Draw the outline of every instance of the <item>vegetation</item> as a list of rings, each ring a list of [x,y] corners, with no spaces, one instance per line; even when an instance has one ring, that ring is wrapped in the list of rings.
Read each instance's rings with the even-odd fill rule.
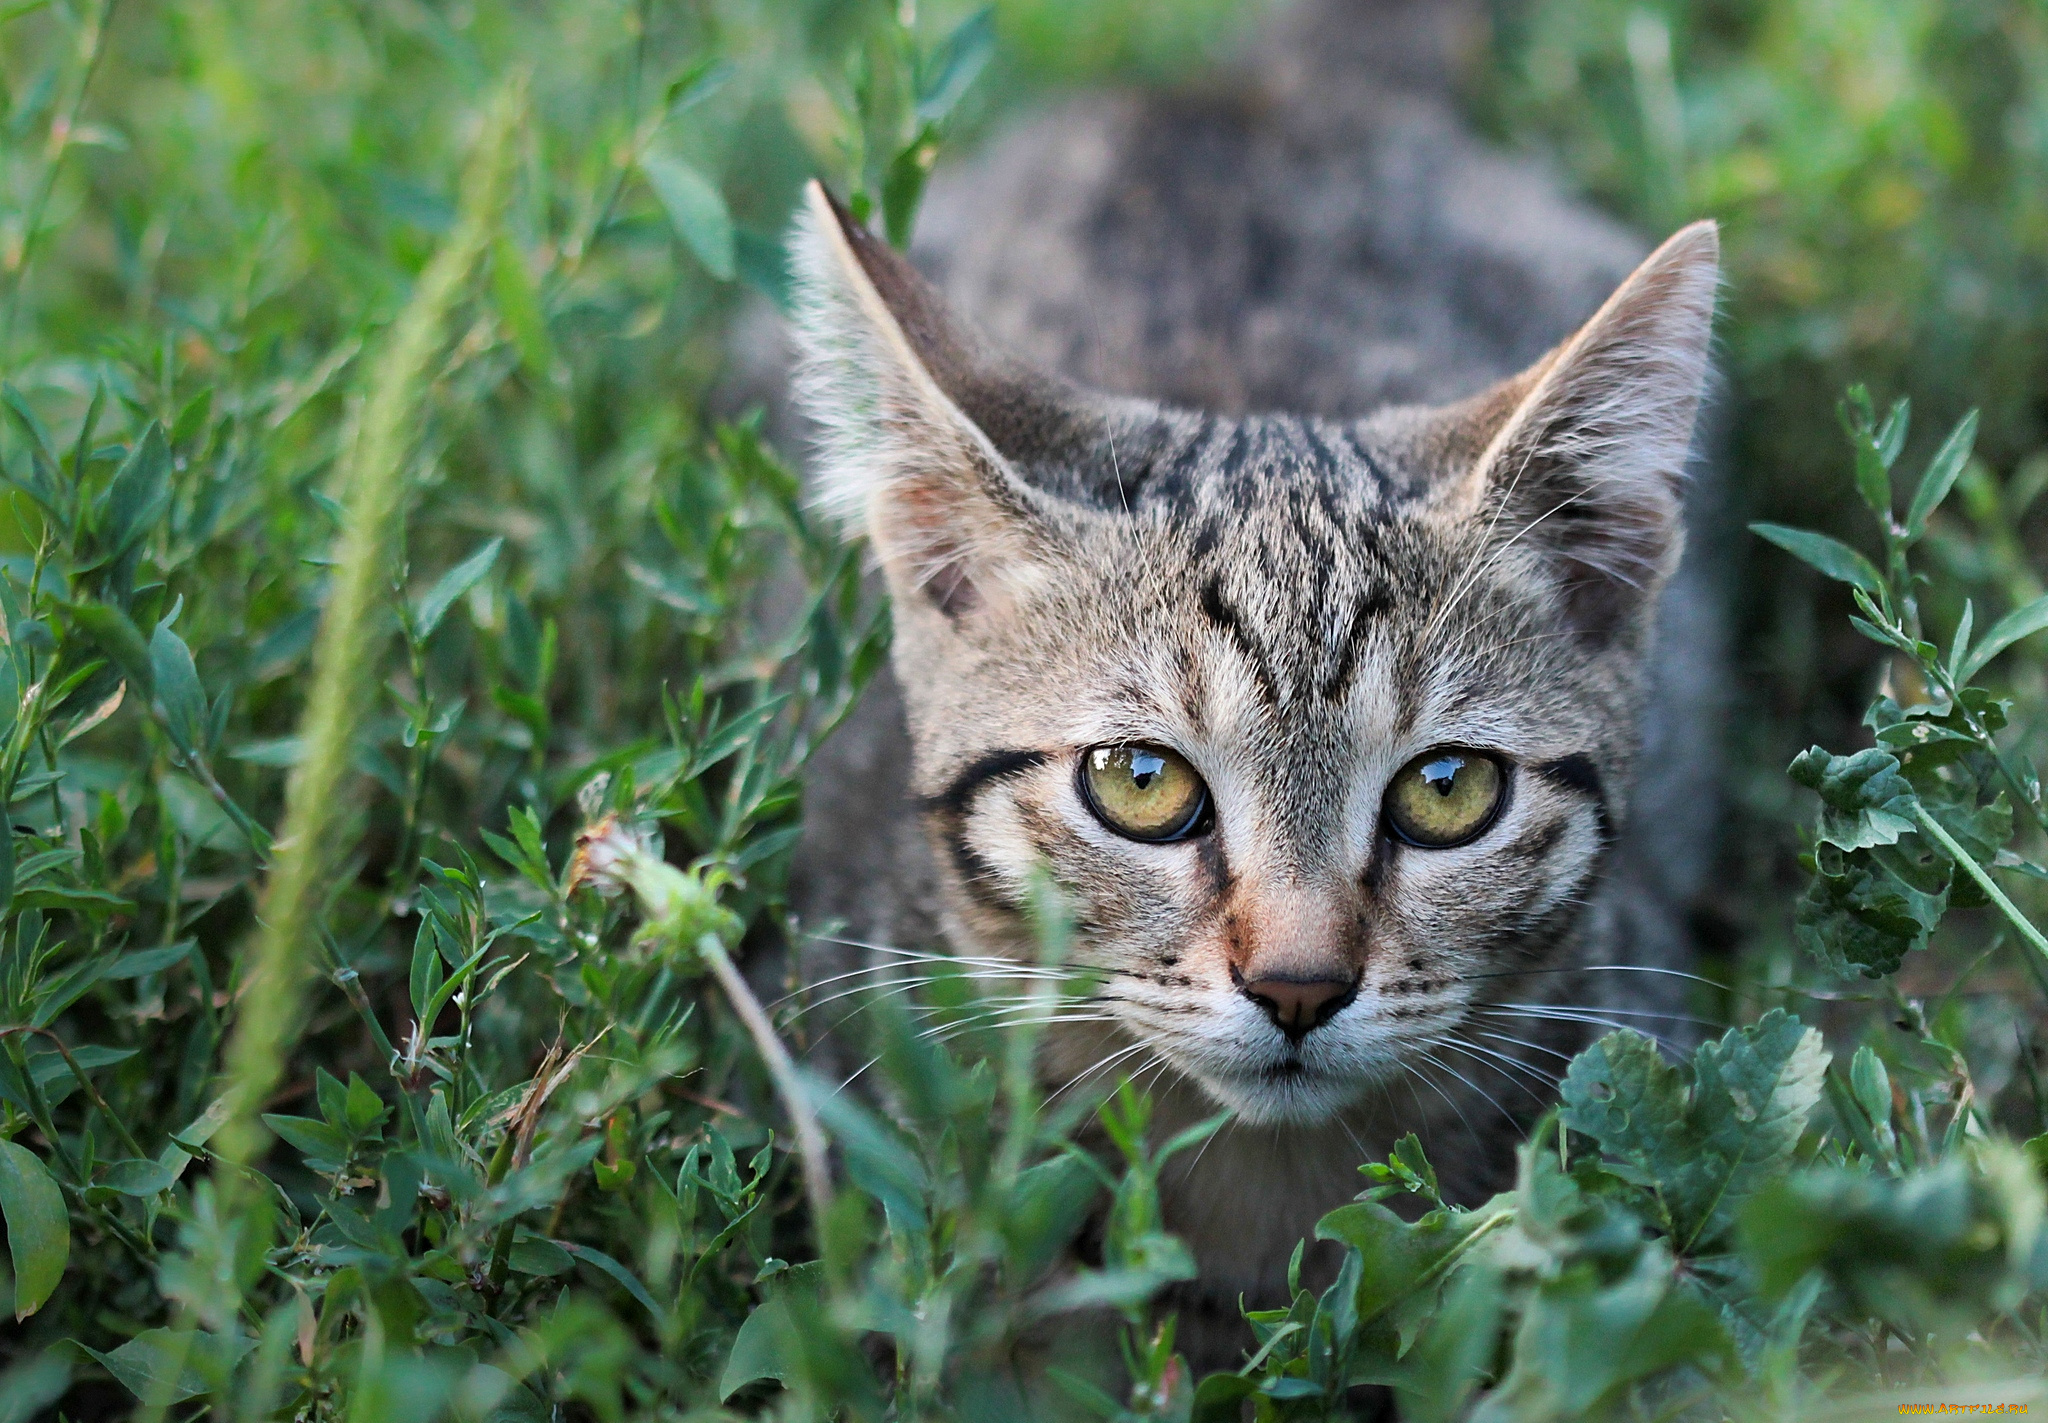
[[[1158,1290],[1193,1267],[1157,1214],[1159,1169],[1202,1137],[1155,1140],[1142,1092],[1037,1100],[1029,1019],[1007,1027],[953,974],[863,1012],[897,1117],[815,1089],[778,1045],[808,1025],[771,987],[804,764],[884,654],[887,613],[863,600],[856,553],[810,519],[788,460],[718,394],[734,321],[782,292],[777,237],[801,179],[822,170],[900,240],[938,149],[1044,77],[1185,69],[1224,7],[1022,0],[996,10],[746,0],[522,6],[0,0],[1,776],[11,829],[0,852],[0,1303],[0,1417],[307,1419],[1349,1417],[1383,1387],[1409,1418],[1796,1417],[1896,1398],[2048,1402],[2048,1155],[2038,1040],[2048,988],[2039,753],[2048,693],[2027,515],[2040,491],[2043,18],[2031,4],[1882,0],[1599,6],[1540,0],[1500,12],[1485,111],[1504,136],[1556,146],[1597,191],[1650,226],[1709,211],[1730,224],[1730,440],[1773,597],[1743,608],[1747,705],[1721,954],[1701,1008],[1738,1024],[1682,1061],[1623,1031],[1575,1059],[1508,1195],[1469,1210],[1445,1202],[1411,1140],[1319,1227],[1349,1251],[1337,1284],[1254,1319],[1263,1347],[1239,1373],[1189,1378]],[[1834,418],[1834,391],[1860,376],[1915,395],[1939,417],[1930,435],[1855,393]],[[1104,1220],[1100,1267],[1063,1264],[1091,1213]],[[1093,1121],[1113,1148],[1106,1160],[1073,1145]],[[1057,961],[1064,929],[1048,897],[1043,947]]]

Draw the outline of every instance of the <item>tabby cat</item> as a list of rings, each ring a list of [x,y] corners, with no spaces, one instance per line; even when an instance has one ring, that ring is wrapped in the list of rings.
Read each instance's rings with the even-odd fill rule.
[[[819,496],[870,540],[895,609],[894,677],[873,726],[853,735],[844,782],[874,802],[849,808],[821,771],[797,900],[854,919],[852,940],[938,938],[986,965],[1034,956],[1033,885],[1049,877],[1075,914],[1074,960],[1096,975],[1093,993],[1048,1030],[1043,1068],[1049,1083],[1130,1072],[1152,1084],[1164,1132],[1229,1108],[1234,1121],[1164,1183],[1168,1222],[1194,1249],[1203,1277],[1179,1303],[1194,1351],[1226,1364],[1239,1302],[1272,1303],[1295,1242],[1360,1187],[1356,1166],[1410,1129],[1422,1133],[1451,1194],[1470,1198],[1497,1184],[1524,1121],[1588,1026],[1653,999],[1589,986],[1595,967],[1673,958],[1633,845],[1638,752],[1661,600],[1681,557],[1684,484],[1708,362],[1718,266],[1714,227],[1695,223],[1660,246],[1565,340],[1518,373],[1454,402],[1296,415],[1197,409],[1083,387],[997,349],[955,314],[919,273],[814,185],[796,230],[798,399],[817,427]],[[891,775],[906,780],[922,845],[892,837]],[[900,694],[909,765],[886,723]]]

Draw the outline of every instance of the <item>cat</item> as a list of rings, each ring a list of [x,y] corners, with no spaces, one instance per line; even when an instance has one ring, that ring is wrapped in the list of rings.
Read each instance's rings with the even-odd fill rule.
[[[870,540],[895,610],[893,670],[813,770],[792,899],[807,922],[844,921],[843,943],[951,949],[989,963],[1034,957],[1033,885],[1049,876],[1076,916],[1071,958],[1099,980],[1046,1034],[1042,1072],[1051,1085],[1128,1071],[1152,1087],[1160,1137],[1227,1107],[1233,1121],[1161,1182],[1167,1223],[1191,1245],[1202,1275],[1175,1298],[1191,1358],[1225,1367],[1246,1334],[1238,1309],[1283,1301],[1288,1256],[1321,1214],[1359,1191],[1358,1164],[1416,1130],[1455,1200],[1496,1189],[1563,1061],[1598,1023],[1658,1026],[1673,997],[1661,976],[1686,961],[1681,915],[1711,833],[1713,612],[1698,564],[1683,568],[1686,481],[1708,369],[1718,270],[1714,227],[1685,227],[1624,276],[1634,240],[1564,199],[1541,172],[1488,151],[1449,117],[1443,59],[1458,6],[1353,1],[1296,7],[1229,91],[1085,100],[1027,126],[933,196],[927,263],[1035,362],[985,339],[911,266],[814,185],[793,234],[797,401],[816,425],[818,497]]]

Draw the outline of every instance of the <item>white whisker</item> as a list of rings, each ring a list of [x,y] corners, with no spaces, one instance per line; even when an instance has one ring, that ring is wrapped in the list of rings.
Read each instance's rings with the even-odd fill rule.
[[[1507,1118],[1520,1133],[1523,1129],[1521,1121],[1494,1097],[1455,1069],[1426,1051],[1416,1053],[1424,1061],[1454,1077]]]

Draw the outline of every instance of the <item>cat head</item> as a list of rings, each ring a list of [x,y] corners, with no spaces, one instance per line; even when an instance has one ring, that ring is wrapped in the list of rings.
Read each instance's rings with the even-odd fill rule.
[[[869,537],[894,599],[896,668],[908,709],[918,786],[945,883],[949,931],[965,948],[1030,957],[1032,887],[1045,875],[1071,903],[1075,960],[1101,976],[1091,1008],[1249,1120],[1315,1120],[1344,1107],[1461,1019],[1495,979],[1554,960],[1574,939],[1623,819],[1654,605],[1682,550],[1681,488],[1707,365],[1718,266],[1715,228],[1695,223],[1658,248],[1578,333],[1522,374],[1453,407],[1385,409],[1350,423],[1280,415],[1222,418],[1092,393],[1006,358],[950,313],[917,274],[814,185],[796,233],[800,397],[821,429],[820,497]]]

